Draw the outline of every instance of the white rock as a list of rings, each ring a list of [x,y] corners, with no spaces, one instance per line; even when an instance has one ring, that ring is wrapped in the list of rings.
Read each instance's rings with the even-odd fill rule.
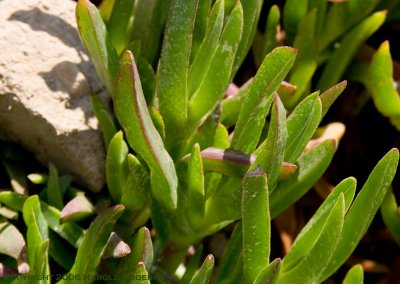
[[[34,152],[39,160],[45,164],[51,161],[63,172],[73,175],[77,181],[94,191],[99,191],[104,184],[105,153],[101,134],[98,123],[91,109],[90,92],[101,93],[105,97],[102,86],[91,63],[80,41],[75,22],[75,2],[67,0],[0,0],[0,138],[17,142]]]

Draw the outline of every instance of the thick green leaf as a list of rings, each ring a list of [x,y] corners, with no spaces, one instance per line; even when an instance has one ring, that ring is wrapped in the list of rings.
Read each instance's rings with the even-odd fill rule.
[[[319,51],[324,49],[341,35],[345,33],[350,28],[368,16],[372,12],[379,2],[379,0],[353,0],[351,1],[344,1],[344,3],[333,3],[327,14],[325,18],[325,24],[323,27],[323,31],[319,35]]]
[[[275,49],[265,58],[252,83],[241,109],[232,140],[231,147],[234,149],[249,153],[253,152],[257,145],[268,112],[273,99],[273,95],[290,69],[294,61],[296,53],[294,49],[286,47],[281,47]]]
[[[124,130],[129,144],[137,153],[141,155],[151,169],[152,188],[154,196],[157,199],[166,207],[171,209],[176,207],[177,201],[177,177],[173,161],[164,147],[164,144],[152,121],[143,96],[139,75],[134,60],[133,56],[130,51],[125,51],[122,56],[116,85],[115,104],[115,110],[120,123]]]
[[[165,139],[165,125],[161,115],[159,111],[154,107],[150,107],[150,109],[149,109],[152,120],[158,132],[163,140]]]
[[[122,195],[121,202],[125,207],[125,212],[135,211],[144,206],[146,202],[145,197],[148,192],[145,191],[150,188],[150,178],[147,172],[144,167],[136,157],[132,154],[128,154],[128,160],[129,174],[127,178],[126,183],[122,190]]]
[[[279,279],[281,263],[281,260],[282,259],[278,258],[273,261],[259,273],[253,283],[256,284],[266,284],[264,283],[273,284],[277,284]]]
[[[287,120],[287,129],[288,133],[287,142],[285,153],[284,160],[290,162],[295,162],[303,151],[317,128],[320,122],[321,118],[321,113],[322,109],[321,102],[318,96],[318,93],[313,93],[301,102],[290,115]]]
[[[271,218],[275,217],[286,209],[303,196],[315,183],[322,175],[331,162],[336,149],[336,142],[333,140],[327,140],[313,148],[300,157],[297,162],[298,168],[294,175],[287,180],[279,183],[277,187],[270,197],[270,206]]]
[[[282,272],[288,271],[297,265],[302,258],[314,247],[317,240],[326,223],[330,213],[334,205],[342,194],[344,195],[345,207],[345,213],[349,209],[354,197],[356,189],[356,180],[353,178],[347,178],[338,184],[330,194],[297,236],[295,241],[285,257],[284,262],[285,265],[282,268]]]
[[[397,243],[400,245],[400,211],[394,194],[392,188],[390,188],[387,192],[385,198],[382,203],[381,210],[381,214],[384,222],[387,228],[389,229]]]
[[[285,4],[283,11],[283,20],[285,32],[286,32],[287,40],[290,43],[292,43],[295,36],[298,31],[301,33],[302,32],[299,25],[302,20],[306,16],[308,9],[308,4],[309,0],[287,0]]]
[[[236,52],[242,35],[243,19],[243,11],[239,0],[238,1],[227,22],[222,33],[217,47],[210,62],[209,68],[205,71],[200,70],[204,77],[199,87],[190,100],[189,111],[189,122],[192,127],[196,127],[200,123],[205,120],[208,115],[215,109],[217,105],[222,99],[229,84],[232,67]],[[198,64],[204,64],[201,60]],[[218,81],[214,79],[218,77]],[[194,75],[198,77],[200,75]]]
[[[243,235],[242,224],[240,221],[235,227],[230,237],[228,244],[225,249],[223,256],[221,260],[216,278],[216,283],[226,284],[235,283],[244,283],[243,266]]]
[[[360,45],[374,33],[383,23],[386,17],[386,11],[381,12],[377,12],[365,19],[344,36],[338,48],[332,54],[328,63],[325,67],[321,77],[318,83],[318,89],[325,90],[338,82],[357,51]],[[349,1],[352,2],[359,2],[357,1]]]
[[[322,281],[328,277],[341,266],[344,261],[349,257],[367,230],[372,221],[384,198],[388,188],[393,180],[397,168],[399,157],[399,153],[398,149],[392,149],[380,160],[371,173],[363,187],[353,203],[347,214],[342,233],[334,256],[332,260],[326,268],[320,279]]]
[[[187,84],[191,45],[192,39],[192,34],[198,2],[198,0],[191,1],[181,0],[172,0],[169,17],[167,21],[160,61],[158,67],[157,90],[157,94],[159,101],[159,108],[166,126],[166,140],[168,146],[172,146],[172,141],[177,142],[184,137],[186,130],[186,126],[188,114],[188,101]]]
[[[204,181],[204,177],[202,159],[200,153],[200,148],[198,144],[195,144],[192,150],[191,155],[189,159],[188,166],[188,180],[187,199],[188,211],[187,213],[193,227],[200,221],[199,220],[203,218],[205,210],[205,200]]]
[[[390,51],[389,42],[385,41],[374,55],[372,59],[369,71],[368,88],[373,98],[376,108],[384,115],[390,118],[393,125],[395,125],[398,130],[400,130],[400,96],[396,89],[393,79],[393,65]]]
[[[299,50],[290,78],[290,83],[297,87],[296,91],[293,97],[287,102],[287,106],[292,109],[302,97],[310,84],[313,76],[317,68],[317,53],[315,39],[316,10],[313,10],[302,19],[299,24],[299,30],[294,41],[294,47]],[[297,4],[294,6],[298,7],[302,4]]]
[[[194,58],[189,70],[188,81],[188,91],[189,97],[192,96],[199,87],[207,74],[207,70],[210,68],[210,64],[216,51],[223,27],[224,21],[224,0],[217,0],[214,5],[212,9],[208,16],[207,27],[204,40],[199,47],[199,49],[194,55],[194,51],[192,48],[192,55]],[[200,7],[202,8],[210,1],[200,1]],[[200,20],[197,16],[196,21]]]
[[[12,162],[14,161],[3,160],[3,164],[6,171],[10,179],[12,189],[17,193],[27,195],[28,193],[28,188],[27,183],[26,176],[22,167],[16,163]]]
[[[131,249],[128,244],[124,242],[118,234],[114,232],[112,232],[108,240],[104,251],[102,255],[103,259],[112,257],[113,258],[119,258],[124,257],[129,254],[131,253]]]
[[[136,268],[133,275],[135,275],[134,279],[130,281],[132,282],[130,283],[137,284],[150,284],[150,278],[143,262],[139,262],[136,266]]]
[[[111,15],[112,11],[114,5],[116,0],[106,0],[102,1],[99,7],[99,9],[101,16],[103,20],[103,21],[107,23]]]
[[[113,84],[117,72],[118,64],[118,57],[117,53],[112,45],[110,38],[100,14],[96,7],[87,0],[79,0],[76,9],[76,20],[81,39],[90,56],[99,75],[103,83],[111,95],[113,94]]]
[[[152,66],[146,59],[141,56],[135,58],[137,58],[137,66],[139,73],[141,77],[141,82],[143,90],[143,91],[147,105],[150,105],[154,98],[156,85],[156,75],[154,71]]]
[[[129,173],[127,156],[129,151],[127,145],[124,140],[122,131],[120,131],[115,134],[111,140],[107,151],[106,166],[106,174],[107,186],[112,199],[116,203],[120,202],[123,189],[125,186],[126,178]]]
[[[44,240],[48,239],[48,231],[47,224],[45,220],[41,211],[39,199],[37,195],[33,195],[26,200],[23,207],[23,215],[24,221],[27,227],[27,255],[29,266],[32,268],[37,268],[39,264],[36,261],[36,257],[41,245]]]
[[[244,100],[250,88],[252,82],[252,78],[245,83],[245,84],[241,86],[238,92],[234,95],[230,96],[226,98],[222,101],[222,109],[220,119],[223,124],[228,128],[234,126],[236,123]]]
[[[151,267],[153,259],[153,247],[151,239],[150,232],[146,227],[141,227],[136,233],[136,234],[127,241],[128,246],[131,248],[132,252],[127,256],[123,258],[118,266],[117,271],[122,277],[131,275],[132,271],[136,266],[140,262],[142,262],[148,271],[151,271]]]
[[[109,32],[112,42],[118,54],[120,54],[126,48],[130,41],[133,28],[133,22],[134,2],[136,1],[130,0],[119,0],[114,3],[112,11],[107,23],[107,28]]]
[[[286,111],[278,95],[276,95],[271,117],[271,121],[266,142],[262,144],[261,148],[257,154],[257,158],[250,168],[251,171],[255,167],[259,166],[268,174],[268,188],[271,193],[274,189],[281,171],[287,136],[286,121]]]
[[[70,247],[65,245],[65,242],[59,238],[56,233],[51,230],[49,230],[49,237],[50,241],[49,246],[49,250],[48,252],[50,256],[59,266],[67,271],[69,271],[72,267],[75,259],[75,255],[76,251],[70,249]]]
[[[207,28],[209,28],[209,25],[208,25],[210,17],[210,11],[212,4],[213,0],[201,0],[203,1],[199,1],[199,2],[196,14],[196,18],[193,33],[193,37],[191,51],[191,61],[192,63],[194,58],[198,53],[199,48],[202,43],[207,32]]]
[[[195,274],[190,282],[190,284],[205,284],[209,283],[214,265],[214,258],[211,254],[206,257],[200,269]]]
[[[94,214],[95,214],[94,206],[92,204],[87,198],[85,195],[78,195],[67,203],[64,207],[60,213],[60,221],[61,223],[68,222],[76,222]]]
[[[247,0],[245,1],[240,1],[243,7],[243,33],[242,38],[235,57],[235,61],[232,69],[232,78],[235,74],[244,60],[253,42],[254,37],[257,30],[257,25],[262,7],[263,3],[263,0]],[[233,4],[237,1],[232,1]],[[228,0],[225,1],[229,2]]]
[[[159,59],[157,57],[160,50],[160,43],[162,39],[162,33],[164,30],[166,20],[170,10],[171,0],[136,0],[137,8],[135,12],[135,19],[133,31],[133,40],[140,40],[142,47],[142,56],[151,64],[153,64],[155,59]]]
[[[56,167],[51,163],[49,165],[49,177],[46,189],[47,197],[47,203],[50,205],[55,207],[60,210],[64,207],[62,194],[60,186],[60,182],[58,172]]]
[[[191,280],[196,272],[196,270],[200,262],[200,259],[203,251],[203,247],[201,244],[196,250],[194,254],[190,259],[186,267],[185,273],[184,274],[180,280],[180,283],[185,284],[190,283]]]
[[[270,238],[271,234],[270,229],[270,220],[267,176],[262,170],[262,169],[258,167],[245,175],[242,184],[242,204],[241,208],[242,214],[243,248],[244,275],[249,282],[253,282],[261,271],[269,264],[270,244]]]
[[[345,284],[363,284],[364,282],[364,274],[362,266],[359,264],[354,266],[347,272],[347,273],[342,283]]]
[[[3,203],[12,209],[19,211],[22,211],[23,205],[28,196],[20,194],[10,191],[3,191],[1,192],[0,193],[0,202]]]
[[[343,193],[342,192],[330,211],[325,223],[318,235],[314,245],[304,256],[303,258],[299,260],[295,267],[287,271],[284,270],[285,264],[285,259],[283,259],[281,272],[278,283],[320,283],[319,278],[327,265],[331,262],[335,255],[335,250],[342,231],[345,215],[345,205]]]
[[[99,215],[91,224],[85,234],[82,243],[79,247],[77,253],[74,265],[69,272],[70,274],[91,275],[95,275],[96,271],[101,259],[101,257],[106,247],[109,238],[115,223],[122,214],[124,209],[123,205],[117,205],[108,209]],[[81,280],[81,283],[91,283],[90,278]],[[62,280],[57,283],[68,283],[68,280]],[[90,261],[88,261],[88,256],[90,256]]]
[[[347,81],[342,81],[327,90],[320,95],[321,105],[322,103],[322,108],[321,119],[324,117],[331,106],[339,96],[344,90],[345,89],[347,85]]]
[[[113,119],[112,116],[107,109],[98,95],[94,94],[91,97],[91,101],[93,110],[100,125],[102,132],[104,141],[106,148],[107,149],[110,142],[114,135],[116,134],[117,130]]]
[[[309,0],[309,11],[316,10],[317,15],[315,31],[316,31],[316,36],[319,37],[324,30],[324,25],[326,13],[328,6],[328,1],[313,0]]]
[[[81,245],[85,231],[81,227],[74,223],[70,223],[60,224],[60,211],[57,209],[44,203],[41,203],[41,207],[43,214],[43,216],[49,228],[55,232],[73,246],[77,248]]]

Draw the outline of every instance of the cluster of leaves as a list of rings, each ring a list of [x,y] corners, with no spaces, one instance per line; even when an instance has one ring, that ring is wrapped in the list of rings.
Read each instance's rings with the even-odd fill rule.
[[[9,165],[7,157],[2,160],[12,181],[13,190],[0,192],[2,222],[0,236],[0,252],[9,256],[6,266],[17,267],[19,273],[34,275],[50,275],[49,256],[74,279],[61,279],[61,283],[70,280],[91,284],[98,274],[115,275],[118,283],[137,283],[137,274],[148,283],[151,278],[156,283],[207,283],[212,277],[216,283],[320,283],[335,272],[351,254],[371,223],[384,198],[396,172],[399,158],[398,149],[393,149],[380,160],[356,197],[356,179],[348,178],[338,184],[300,233],[286,256],[270,261],[271,220],[295,203],[319,180],[331,162],[343,131],[343,125],[337,124],[319,127],[323,117],[346,86],[346,81],[329,88],[339,80],[359,45],[382,24],[386,13],[378,12],[364,19],[377,5],[378,1],[369,1],[372,8],[366,11],[358,9],[359,3],[328,7],[326,1],[304,1],[303,6],[288,0],[284,9],[284,23],[288,42],[298,48],[276,47],[276,33],[280,10],[274,6],[269,13],[265,34],[256,36],[254,50],[259,69],[253,78],[232,94],[226,91],[252,45],[263,1],[203,0],[167,0],[104,1],[99,10],[87,0],[78,0],[76,15],[80,36],[112,100],[111,110],[95,93],[92,97],[93,108],[102,128],[107,151],[106,176],[109,195],[93,204],[83,192],[71,187],[68,177],[60,176],[52,165],[49,175],[28,175],[31,182],[45,186],[38,195],[28,195],[24,174]],[[210,254],[200,266],[202,251],[200,240],[233,223],[235,227],[217,271],[213,273],[214,257]],[[324,92],[310,93],[312,77],[317,67],[327,61],[319,86]],[[362,283],[362,269],[358,265],[349,271],[343,283]],[[343,36],[340,47],[332,51],[331,44],[350,29],[350,34],[363,34],[355,40]],[[22,213],[26,230],[26,239],[12,222],[18,215]],[[188,248],[193,245],[198,246],[188,263],[183,264]],[[98,215],[86,230],[80,223],[82,219],[92,218],[97,210]],[[150,218],[155,234],[154,239],[144,226]],[[357,16],[342,21],[350,12]],[[50,283],[50,279],[40,279],[41,283]],[[76,248],[76,256],[69,248]],[[18,277],[16,283],[26,280]],[[115,205],[105,210],[111,202]]]

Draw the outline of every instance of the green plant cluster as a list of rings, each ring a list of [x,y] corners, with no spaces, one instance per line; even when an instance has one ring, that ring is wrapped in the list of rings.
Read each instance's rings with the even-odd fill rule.
[[[112,283],[315,283],[320,283],[329,278],[350,256],[367,230],[383,201],[382,213],[399,239],[400,232],[395,199],[389,188],[396,173],[399,157],[398,149],[392,149],[378,162],[360,191],[356,195],[356,180],[350,177],[337,184],[297,237],[288,253],[280,258],[271,259],[271,221],[305,195],[322,176],[332,160],[343,132],[342,124],[321,125],[322,119],[346,86],[346,81],[338,83],[362,43],[383,24],[387,13],[379,10],[399,1],[350,1],[343,3],[329,3],[325,1],[286,1],[283,11],[284,43],[295,47],[280,46],[279,35],[280,9],[274,5],[269,12],[264,33],[257,31],[263,0],[207,0],[104,0],[99,9],[87,0],[79,0],[76,9],[77,24],[81,38],[112,101],[111,107],[93,93],[92,100],[93,108],[101,126],[107,151],[106,167],[107,195],[91,200],[84,191],[74,188],[68,176],[59,176],[56,167],[49,165],[49,175],[31,174],[27,178],[42,189],[38,195],[29,195],[25,176],[9,157],[8,150],[3,151],[2,161],[11,179],[12,190],[0,191],[0,253],[8,256],[4,266],[16,267],[21,276],[8,278],[17,283],[26,283],[22,275],[52,275],[48,257],[64,270],[66,277],[59,279],[27,279],[33,283],[69,282],[92,283],[101,275],[113,276]],[[364,82],[374,98],[378,109],[397,126],[399,117],[398,94],[393,86],[390,53],[385,42],[375,55],[364,73],[354,72]],[[202,240],[231,224],[235,226],[223,257],[214,269],[214,257],[210,254],[202,261]],[[255,76],[231,95],[226,92],[251,48],[258,68]],[[342,283],[364,283],[362,266],[354,266]],[[14,223],[21,212],[27,230],[23,233]],[[318,68],[323,71],[315,87],[312,81]],[[188,261],[186,252],[194,246],[196,250]],[[82,220],[93,220],[86,230]],[[144,227],[151,220],[152,231]]]

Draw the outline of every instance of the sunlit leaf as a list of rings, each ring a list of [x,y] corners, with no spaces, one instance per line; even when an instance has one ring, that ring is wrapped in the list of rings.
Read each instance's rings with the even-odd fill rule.
[[[152,121],[145,101],[143,95],[138,72],[132,55],[130,51],[125,51],[121,58],[120,68],[117,83],[116,81],[115,111],[127,137],[128,143],[137,153],[141,155],[151,169],[152,187],[154,197],[159,200],[162,204],[168,208],[175,208],[177,203],[177,178],[175,168],[172,159],[164,147],[164,144]]]

